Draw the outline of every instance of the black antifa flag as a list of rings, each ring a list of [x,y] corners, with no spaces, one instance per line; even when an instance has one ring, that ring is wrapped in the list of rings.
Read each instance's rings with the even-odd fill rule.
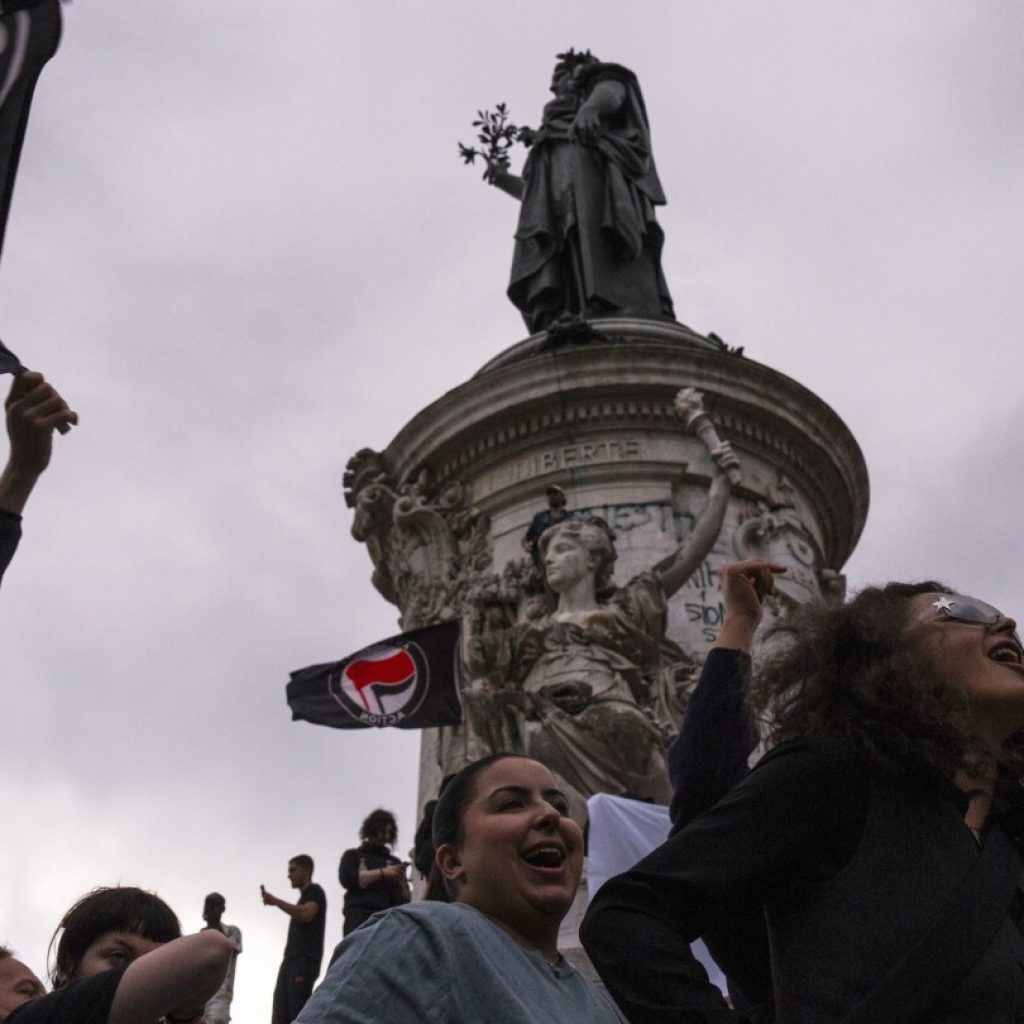
[[[459,661],[459,627],[457,622],[448,622],[387,638],[340,661],[312,666],[292,673],[286,691],[293,718],[342,729],[391,726],[412,729],[458,724],[462,719]]]
[[[58,49],[61,31],[60,0],[0,0],[0,251],[2,249],[12,195],[35,86],[42,68]]]
[[[9,373],[17,375],[25,371],[25,367],[21,363],[17,356],[11,351],[0,341],[0,373]]]

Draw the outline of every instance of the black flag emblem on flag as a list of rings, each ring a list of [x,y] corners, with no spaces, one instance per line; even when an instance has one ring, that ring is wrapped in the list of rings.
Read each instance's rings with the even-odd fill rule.
[[[294,719],[340,728],[394,727],[412,729],[458,724],[461,720],[458,622],[447,622],[395,636],[368,647],[338,662],[316,665],[293,672],[285,692]]]

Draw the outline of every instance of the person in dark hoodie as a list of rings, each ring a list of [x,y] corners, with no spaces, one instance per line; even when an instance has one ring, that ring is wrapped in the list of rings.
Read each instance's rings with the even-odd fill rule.
[[[379,808],[366,817],[360,829],[361,846],[344,852],[339,865],[339,879],[345,891],[343,910],[343,937],[348,935],[377,912],[409,902],[411,897],[406,874],[407,865],[392,853],[398,837],[397,823],[392,812]]]

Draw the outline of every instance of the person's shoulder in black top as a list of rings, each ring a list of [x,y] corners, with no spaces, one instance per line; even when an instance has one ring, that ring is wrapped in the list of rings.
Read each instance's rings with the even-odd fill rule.
[[[71,983],[21,1006],[6,1018],[3,1024],[106,1024],[118,986],[128,965],[121,967]]]

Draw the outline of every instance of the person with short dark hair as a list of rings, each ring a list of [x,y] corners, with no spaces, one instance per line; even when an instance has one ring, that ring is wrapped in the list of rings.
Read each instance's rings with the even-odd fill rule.
[[[226,901],[223,895],[214,891],[205,897],[203,911],[203,918],[205,922],[205,929],[217,929],[231,941],[234,949],[226,975],[219,989],[206,1004],[205,1013],[207,1024],[229,1024],[235,971],[237,957],[242,951],[242,937],[239,927],[223,923],[222,917],[226,907]]]
[[[731,792],[629,871],[608,881],[596,895],[581,926],[581,939],[597,969],[631,1022],[747,1020],[783,1024],[844,1024],[926,1020],[931,1024],[979,1024],[1015,1020],[1024,1001],[1024,910],[1017,895],[1024,802],[1019,782],[1024,766],[1024,649],[1014,621],[987,603],[927,581],[867,588],[847,605],[815,604],[798,609],[775,630],[778,638],[751,685],[755,706],[770,724],[768,755]],[[689,952],[690,941],[714,933],[726,957],[712,950],[730,980],[756,999],[743,1017],[732,1013]],[[735,942],[735,925],[763,912],[770,941],[770,976],[766,976],[767,952]]]
[[[541,510],[534,515],[521,543],[522,549],[531,555],[539,571],[543,574],[543,568],[538,543],[541,535],[551,526],[562,521],[570,514],[567,510],[567,499],[564,490],[556,484],[550,484],[546,490],[547,507]]]
[[[79,422],[78,416],[39,372],[26,371],[15,376],[5,403],[7,428],[10,444],[8,461],[0,476],[0,581],[13,556],[21,537],[22,511],[39,478],[48,466],[52,451],[52,437],[54,429]]]
[[[2,1022],[16,1009],[29,1001],[45,994],[45,989],[42,983],[27,966],[15,958],[11,949],[0,944],[0,1022]]]
[[[490,1024],[533,1024],[539,1020],[615,1024],[623,1019],[608,998],[577,972],[558,951],[559,928],[576,895],[583,864],[582,828],[568,816],[568,804],[549,769],[522,755],[495,754],[473,763],[457,774],[439,798],[432,821],[437,864],[454,902],[412,902],[376,915],[342,941],[331,969],[299,1018],[299,1024],[375,1024],[380,1021],[429,1021],[440,1024],[486,1021]]]
[[[260,889],[264,905],[277,907],[290,917],[286,945],[273,996],[272,1024],[291,1024],[310,997],[322,963],[326,915],[326,896],[322,887],[312,881],[314,866],[312,858],[304,853],[289,860],[287,875],[292,888],[299,889],[299,900],[293,904],[272,895],[261,884]]]
[[[6,1024],[149,1024],[162,1017],[173,1024],[200,1024],[206,1000],[217,990],[224,976],[233,947],[223,935],[209,931],[181,938],[180,922],[169,906],[156,895],[134,887],[97,888],[79,899],[64,916],[50,945],[57,945],[51,978],[55,991],[23,1004],[8,1017]]]
[[[397,823],[393,814],[385,809],[377,809],[367,816],[360,829],[361,846],[344,851],[339,866],[339,880],[345,891],[343,910],[343,936],[347,936],[377,912],[409,902],[411,898],[406,873],[408,865],[392,853],[398,837]]]

